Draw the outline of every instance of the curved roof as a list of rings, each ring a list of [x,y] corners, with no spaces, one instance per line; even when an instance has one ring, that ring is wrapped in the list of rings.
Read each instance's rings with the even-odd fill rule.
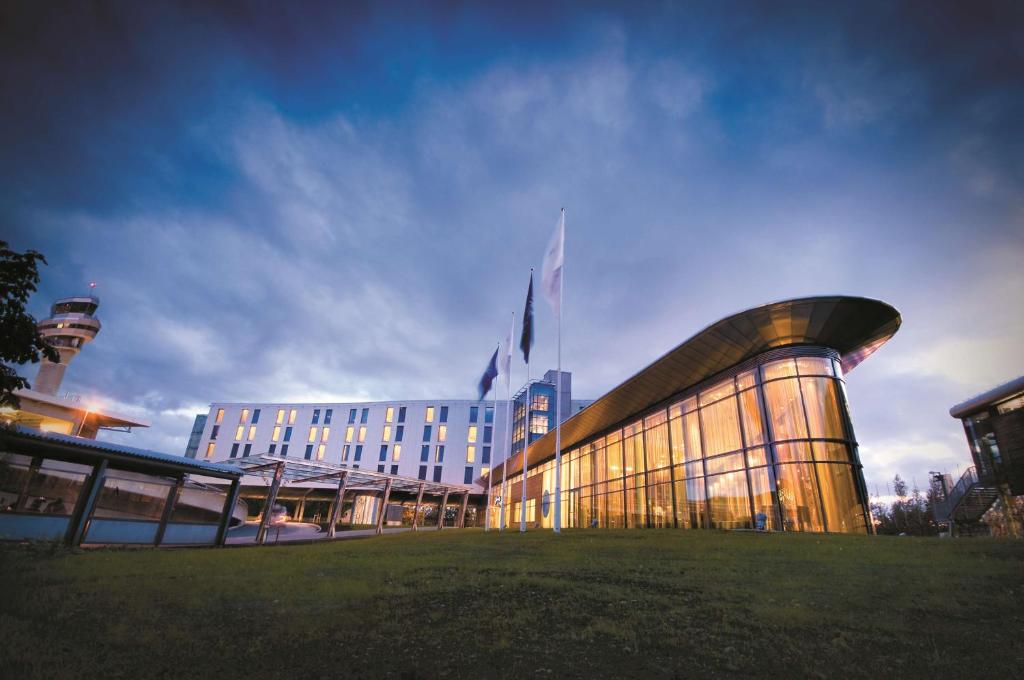
[[[770,350],[793,345],[813,345],[829,347],[839,352],[844,372],[849,372],[894,335],[901,323],[899,311],[884,302],[868,298],[841,296],[828,296],[795,299],[763,305],[725,318],[709,326],[681,344],[564,422],[561,428],[562,450],[575,445],[656,404],[750,358]],[[530,465],[554,455],[555,432],[551,431],[529,446]],[[521,453],[508,461],[509,474],[522,470]]]
[[[1011,397],[1024,390],[1024,375],[1002,384],[952,407],[949,412],[952,417],[961,419],[974,413],[988,408],[996,402]]]

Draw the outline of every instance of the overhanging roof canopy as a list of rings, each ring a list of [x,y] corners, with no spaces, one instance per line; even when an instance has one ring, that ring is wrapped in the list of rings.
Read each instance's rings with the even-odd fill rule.
[[[390,479],[391,490],[417,493],[422,484],[425,494],[441,495],[446,492],[451,493],[474,492],[469,486],[435,482],[349,467],[339,464],[275,456],[265,453],[254,456],[226,461],[225,464],[237,467],[244,473],[270,478],[279,465],[284,464],[282,484],[295,483],[330,482],[339,480],[342,471],[348,473],[347,488],[383,490]]]
[[[1020,376],[954,406],[950,410],[950,415],[955,418],[962,419],[976,412],[987,409],[994,403],[1016,395],[1024,390],[1024,376]]]
[[[229,480],[239,479],[240,473],[237,469],[223,465],[112,443],[49,432],[44,432],[21,426],[0,427],[0,447],[14,452],[55,458],[88,464],[94,464],[105,458],[114,468],[149,474],[170,475],[193,474]]]
[[[570,448],[625,420],[637,415],[656,404],[761,353],[786,346],[809,345],[829,347],[839,352],[844,372],[849,372],[894,335],[901,323],[899,311],[884,302],[860,297],[828,296],[796,299],[768,304],[732,315],[707,327],[565,421],[561,428],[561,449]],[[530,465],[554,456],[555,434],[553,430],[529,446]],[[497,479],[503,478],[506,464],[510,475],[522,471],[522,452],[494,470]]]

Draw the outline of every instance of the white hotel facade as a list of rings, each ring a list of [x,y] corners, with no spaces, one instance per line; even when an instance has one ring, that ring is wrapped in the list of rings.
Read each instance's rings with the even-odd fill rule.
[[[507,446],[506,401],[435,399],[323,403],[212,403],[207,414],[198,416],[186,456],[212,462],[222,462],[264,454],[327,463],[447,484],[472,486],[479,494],[487,490],[476,482],[504,459]],[[550,371],[540,380],[531,382],[531,442],[554,427],[554,371]],[[521,449],[524,432],[525,385],[513,400],[513,451]],[[571,399],[571,374],[563,372],[562,421],[591,402]]]

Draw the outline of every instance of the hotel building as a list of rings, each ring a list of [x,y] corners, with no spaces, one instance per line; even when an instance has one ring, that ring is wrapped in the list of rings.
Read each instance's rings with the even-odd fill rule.
[[[208,413],[197,416],[186,456],[219,463],[264,454],[285,458],[326,463],[445,484],[470,485],[479,493],[486,491],[486,474],[502,457],[507,445],[506,400],[485,401],[433,399],[372,402],[296,404],[292,403],[213,403]],[[544,435],[555,426],[555,371],[549,371],[529,385],[532,404],[529,417],[531,443]],[[513,451],[522,450],[525,438],[526,386],[513,399]],[[562,420],[591,402],[571,399],[571,374],[563,371]]]

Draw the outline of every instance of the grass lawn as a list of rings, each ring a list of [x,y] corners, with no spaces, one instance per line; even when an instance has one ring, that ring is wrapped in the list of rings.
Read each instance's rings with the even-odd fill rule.
[[[0,547],[0,675],[6,678],[116,677],[325,678],[337,677],[454,678],[511,677],[602,677],[689,678],[733,676],[787,677],[1021,677],[1024,659],[1024,542],[642,530],[509,534],[465,530],[395,535],[322,544],[237,549],[64,551],[46,547]]]

